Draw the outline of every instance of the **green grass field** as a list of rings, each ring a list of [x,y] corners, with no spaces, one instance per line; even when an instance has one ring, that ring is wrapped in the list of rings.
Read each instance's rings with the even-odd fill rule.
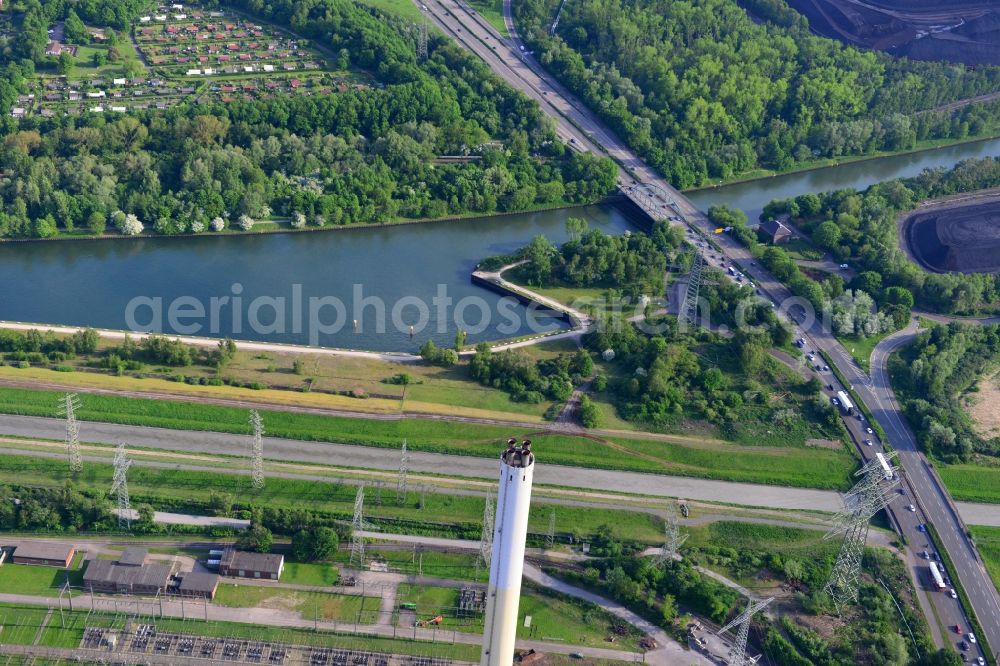
[[[282,576],[282,583],[319,586],[329,586],[336,585],[339,579],[339,571],[335,566],[324,564],[317,564],[286,562]]]
[[[558,594],[529,583],[522,591],[519,609],[517,636],[522,639],[549,640],[591,647],[602,647],[628,651],[638,651],[638,640],[640,636],[636,630],[628,628],[627,633],[619,634],[612,630],[612,625],[629,626],[615,622],[610,614],[595,605]],[[524,618],[531,615],[531,627],[524,627]],[[608,637],[614,637],[614,644],[607,641]]]
[[[976,546],[996,587],[1000,590],[1000,527],[970,526],[969,528],[974,538]]]
[[[27,645],[33,644],[35,636],[46,617],[48,610],[43,608],[0,605],[0,644]]]
[[[58,597],[59,589],[69,580],[71,585],[78,586],[82,585],[82,572],[45,566],[24,565],[9,563],[0,566],[0,591],[7,593]]]
[[[508,427],[418,419],[395,421],[369,420],[269,410],[261,411],[269,436],[396,448],[406,439],[411,450],[495,458],[503,440],[512,436],[531,436],[548,463],[590,467],[610,467],[625,470],[782,485],[838,489],[848,487],[856,461],[844,450],[728,445],[709,440],[677,442],[616,437],[603,440],[569,435],[520,431]],[[81,420],[247,434],[246,410],[201,403],[143,399],[91,394],[83,396],[78,416]],[[0,412],[50,417],[61,394],[56,392],[0,388]],[[86,425],[81,429],[86,440]]]
[[[958,501],[967,501],[989,503],[1000,503],[1000,467],[988,467],[971,464],[939,465],[935,467],[953,498]]]
[[[503,16],[503,0],[470,0],[469,4],[494,28],[498,31],[501,36],[508,37],[509,35]]]
[[[612,629],[614,618],[597,606],[561,595],[528,583],[522,590],[519,612],[518,637],[525,639],[548,640],[592,647],[613,647],[605,640],[610,636],[615,635],[614,649],[637,652],[639,635],[633,632],[618,636]],[[458,589],[404,584],[399,587],[397,595],[397,606],[402,603],[417,603],[415,615],[418,619],[429,619],[440,614],[443,618],[441,629],[468,632],[482,632],[482,617],[461,618],[457,614]],[[525,616],[531,616],[531,627],[524,627]]]
[[[372,624],[378,621],[379,597],[348,595],[296,590],[281,587],[229,584],[221,584],[219,588],[214,603],[219,605],[240,608],[251,608],[258,607],[298,611],[306,618],[312,619],[331,620],[361,624]]]
[[[870,360],[872,352],[878,343],[888,335],[887,333],[864,338],[859,338],[852,336],[837,336],[838,341],[850,352],[857,363],[865,372],[869,371]]]

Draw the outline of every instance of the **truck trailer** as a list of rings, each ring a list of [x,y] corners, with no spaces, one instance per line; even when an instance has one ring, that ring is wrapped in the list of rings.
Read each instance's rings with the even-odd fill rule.
[[[929,563],[929,567],[935,587],[939,590],[944,590],[946,587],[941,571],[937,562],[933,561]]]
[[[838,391],[837,396],[839,400],[841,409],[844,413],[849,415],[854,413],[854,407],[849,397],[845,391]]]

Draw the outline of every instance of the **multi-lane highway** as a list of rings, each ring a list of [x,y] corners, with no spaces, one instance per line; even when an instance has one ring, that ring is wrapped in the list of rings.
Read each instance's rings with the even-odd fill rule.
[[[596,115],[542,69],[518,37],[511,18],[510,0],[505,0],[504,13],[511,38],[504,38],[467,6],[456,0],[429,0],[424,11],[447,34],[488,63],[495,73],[540,104],[541,108],[556,121],[558,135],[578,149],[609,156],[620,165],[619,184],[623,192],[654,218],[668,217],[675,211],[684,222],[712,239],[726,258],[740,267],[785,314],[795,304],[812,309],[755,262],[747,249],[726,235],[715,235],[706,215],[651,168],[601,122]],[[822,321],[809,314],[797,322],[809,347],[825,352],[865,403],[887,434],[891,446],[898,451],[908,497],[915,498],[916,513],[899,506],[889,508],[909,543],[920,550],[927,536],[916,528],[925,521],[934,524],[958,571],[958,575],[990,643],[1000,647],[1000,600],[947,494],[917,448],[915,438],[903,420],[882,367],[876,364],[875,382],[860,370]],[[943,594],[931,594],[940,623],[968,626],[958,602]],[[862,456],[873,455],[874,448],[861,447]]]

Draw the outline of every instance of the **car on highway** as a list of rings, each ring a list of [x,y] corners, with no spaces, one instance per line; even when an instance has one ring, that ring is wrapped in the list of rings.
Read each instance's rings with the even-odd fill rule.
[[[980,666],[985,666],[986,663],[984,658],[981,656],[977,658],[977,664]]]
[[[865,429],[866,433],[870,434],[874,434],[874,432],[872,428],[870,427],[866,427]]]
[[[956,624],[953,628],[954,632],[958,635],[962,635],[963,631],[962,632],[961,626]]]
[[[870,439],[865,439],[863,443],[867,446],[873,446],[873,441]]]
[[[845,263],[843,263],[839,265],[839,268],[842,270],[847,270],[849,267],[849,265]]]
[[[948,593],[951,598],[953,599],[957,599],[957,594],[954,588],[950,588]]]
[[[969,650],[969,644],[965,641],[960,641],[958,645],[959,649],[963,651],[963,652]],[[962,656],[965,657],[965,655]]]
[[[926,526],[923,524],[921,524],[917,526],[917,530],[921,532],[926,532]]]
[[[968,641],[972,644],[976,644],[977,642],[976,636],[972,633],[971,632],[967,634]]]

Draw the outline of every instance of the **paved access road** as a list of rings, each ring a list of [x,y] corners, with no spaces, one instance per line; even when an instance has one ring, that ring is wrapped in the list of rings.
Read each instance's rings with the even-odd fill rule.
[[[558,134],[576,147],[612,157],[620,165],[619,183],[625,193],[654,217],[666,217],[675,209],[684,222],[713,239],[727,259],[742,269],[775,304],[783,315],[796,302],[806,305],[764,269],[757,266],[749,251],[726,234],[716,235],[706,216],[603,125],[596,115],[542,69],[512,30],[510,40],[503,39],[483,19],[456,0],[431,0],[425,10],[445,32],[485,60],[500,77],[540,103],[542,109],[556,120]],[[899,412],[887,382],[876,385],[855,365],[845,349],[819,321],[805,320],[802,335],[811,347],[826,352],[840,371],[848,378],[889,436],[891,445],[898,451],[910,488],[929,521],[934,523],[958,569],[962,585],[969,591],[974,609],[991,643],[1000,646],[1000,603],[996,589],[986,576],[969,539],[964,535],[961,520],[951,507],[946,491],[929,470]],[[935,604],[946,623],[955,618],[955,625],[964,621],[958,603],[935,599]],[[922,535],[910,518],[899,522],[910,543],[918,543]],[[513,29],[509,0],[505,0],[504,11],[508,29]],[[863,456],[874,454],[862,447]]]

